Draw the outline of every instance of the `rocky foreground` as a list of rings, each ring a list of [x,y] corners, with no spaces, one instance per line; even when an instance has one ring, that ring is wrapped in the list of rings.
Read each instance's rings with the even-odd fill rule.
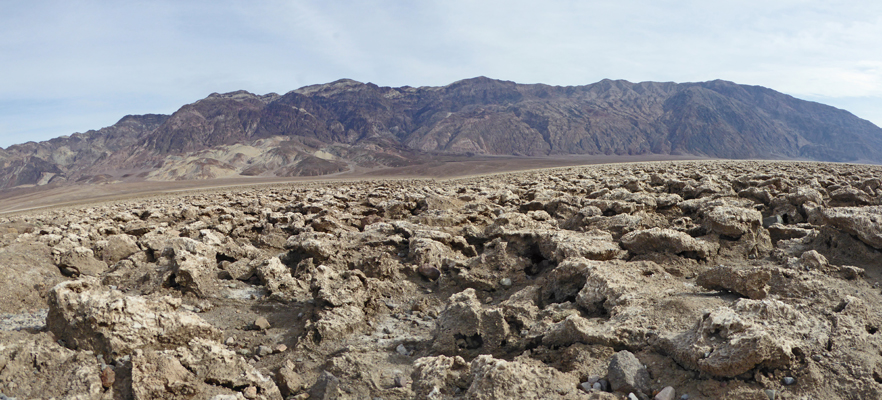
[[[680,162],[593,166],[443,181],[334,182],[208,192],[0,218],[0,268],[5,288],[0,294],[0,397],[24,399],[596,399],[882,399],[882,237],[882,167],[838,164],[746,162]]]

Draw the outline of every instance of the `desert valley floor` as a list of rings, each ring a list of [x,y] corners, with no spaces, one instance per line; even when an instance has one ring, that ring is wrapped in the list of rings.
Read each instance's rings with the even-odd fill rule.
[[[0,220],[0,398],[35,399],[593,399],[882,399],[882,166],[796,162],[728,161],[662,161],[579,166],[448,179],[370,179],[284,183],[185,191],[2,214]]]

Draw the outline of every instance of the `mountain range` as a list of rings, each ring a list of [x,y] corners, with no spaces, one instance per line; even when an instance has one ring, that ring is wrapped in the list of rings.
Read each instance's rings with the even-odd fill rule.
[[[0,149],[0,188],[34,185],[108,182],[145,179],[152,180],[200,179],[239,176],[302,176],[335,174],[358,168],[396,167],[417,164],[437,155],[506,155],[513,156],[596,155],[663,155],[739,159],[796,159],[844,162],[882,163],[882,129],[844,110],[796,98],[759,86],[748,86],[720,80],[694,83],[604,81],[582,86],[555,86],[517,83],[478,77],[439,87],[384,87],[345,79],[326,84],[303,87],[286,93],[258,95],[243,91],[213,95],[184,106],[171,115],[128,115],[112,126],[40,142],[31,142]]]

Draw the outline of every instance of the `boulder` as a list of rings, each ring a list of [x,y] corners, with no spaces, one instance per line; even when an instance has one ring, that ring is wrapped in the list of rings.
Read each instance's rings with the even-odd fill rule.
[[[571,257],[579,257],[596,260],[608,260],[623,257],[626,253],[613,239],[612,234],[599,230],[593,230],[586,233],[581,233],[569,231],[559,231],[539,236],[539,249],[545,258],[559,262]]]
[[[800,257],[800,262],[806,269],[813,270],[817,270],[821,271],[825,269],[829,266],[828,260],[823,255],[819,253],[815,250],[810,250],[803,253]]]
[[[510,361],[493,358],[489,355],[480,355],[468,364],[460,357],[437,356],[420,358],[414,363],[413,386],[416,398],[435,399],[463,398],[479,400],[508,399],[615,399],[615,396],[587,396],[577,389],[578,379],[570,374],[565,374],[536,360],[525,357]]]
[[[861,206],[873,203],[873,198],[863,191],[859,189],[850,186],[846,186],[835,190],[830,193],[830,201],[831,205],[844,206]]]
[[[772,369],[789,367],[795,358],[794,349],[804,354],[813,349],[822,349],[827,343],[831,327],[829,322],[813,318],[778,300],[762,300],[740,299],[730,307],[720,307],[702,316],[692,329],[673,337],[664,339],[662,345],[682,366],[717,377],[728,378],[737,376],[758,367]]]
[[[719,248],[718,244],[701,239],[694,238],[685,233],[670,229],[666,229],[656,228],[634,231],[623,236],[621,240],[622,246],[629,251],[636,254],[643,254],[655,252],[669,253],[691,257],[703,258],[707,258],[715,254]]]
[[[263,375],[240,356],[216,341],[202,338],[194,338],[185,346],[177,348],[174,352],[175,357],[180,360],[181,364],[201,381],[214,385],[231,388],[242,388],[253,387],[257,388],[258,398],[270,400],[282,400],[281,393],[271,378]]]
[[[200,381],[189,371],[183,366],[173,353],[149,351],[133,356],[131,363],[131,399],[187,399],[201,393],[207,399],[226,394],[235,395],[231,390],[212,386]]]
[[[215,249],[205,244],[189,238],[175,238],[169,241],[161,253],[170,267],[170,274],[167,278],[169,284],[180,287],[184,291],[193,293],[200,298],[217,297],[219,292],[218,272]]]
[[[882,250],[882,206],[866,206],[864,207],[847,207],[825,208],[818,210],[822,223],[827,224],[855,236],[868,245],[877,249]]]
[[[95,361],[94,355],[84,352],[79,352],[60,346],[48,333],[28,334],[30,333],[0,331],[0,386],[3,394],[12,399],[57,398],[91,400],[103,399],[104,393],[100,376],[99,366]]]
[[[151,226],[148,222],[140,220],[134,220],[129,222],[124,226],[123,230],[126,234],[139,237],[144,235],[153,230],[153,226]]]
[[[460,354],[481,353],[492,353],[499,350],[509,334],[509,327],[504,318],[502,310],[495,308],[484,309],[477,297],[474,289],[469,288],[459,293],[452,295],[447,305],[440,315],[437,321],[432,346],[433,351],[446,355],[452,356]]]
[[[217,297],[219,292],[218,275],[215,261],[201,256],[181,256],[176,259],[173,275],[168,278],[172,281],[184,291],[193,293],[200,298]]]
[[[335,236],[331,234],[322,232],[303,232],[297,235],[288,237],[285,242],[284,247],[297,254],[298,252],[299,258],[313,258],[318,263],[329,259],[337,253],[336,247],[337,241]]]
[[[96,242],[95,255],[99,258],[106,261],[111,264],[127,258],[133,254],[141,251],[134,236],[123,234],[109,235],[106,240]]]
[[[286,265],[282,263],[278,257],[273,257],[263,262],[256,267],[256,273],[261,282],[273,296],[282,299],[290,300],[298,293],[303,291],[301,283],[292,276],[290,270]]]
[[[454,393],[468,389],[471,383],[470,366],[461,356],[450,357],[441,355],[419,358],[413,363],[414,371],[411,376],[413,381],[412,387],[416,398],[436,398],[440,399],[443,394],[449,396]]]
[[[351,270],[340,272],[329,266],[321,265],[316,267],[310,285],[310,289],[319,305],[324,307],[319,313],[319,320],[315,323],[315,328],[321,339],[339,339],[362,327],[366,318],[364,307],[370,293],[368,279],[361,270]]]
[[[281,367],[276,374],[276,381],[278,384],[280,391],[283,396],[292,396],[298,393],[303,387],[303,380],[298,373],[294,371],[294,364],[289,360],[286,364]]]
[[[112,357],[125,356],[140,348],[173,348],[187,343],[194,338],[221,339],[221,333],[197,315],[182,308],[180,299],[167,296],[155,298],[140,296],[128,296],[119,291],[103,288],[97,278],[88,278],[60,283],[50,290],[48,299],[49,309],[47,320],[48,329],[68,347],[74,349],[89,350]]]
[[[64,275],[78,277],[82,275],[89,276],[97,276],[106,271],[108,267],[106,263],[95,258],[92,250],[82,246],[78,246],[62,251],[58,257],[57,264]]]
[[[453,259],[455,256],[450,248],[438,241],[432,239],[421,237],[411,237],[409,241],[409,255],[411,260],[417,265],[428,265],[432,267],[440,267],[445,259]]]
[[[625,349],[617,353],[611,358],[608,369],[608,379],[613,390],[624,393],[637,392],[644,394],[650,394],[650,379],[649,374],[646,368],[635,355]]]
[[[236,395],[237,391],[244,393],[251,391],[254,399],[281,400],[282,396],[276,384],[268,377],[263,375],[241,357],[213,340],[194,338],[189,343],[174,350],[154,351],[142,351],[132,357],[132,393],[134,399],[171,399],[212,398],[211,396]]]
[[[786,196],[787,200],[793,205],[798,207],[810,202],[819,205],[823,205],[823,195],[818,190],[805,186],[801,186],[792,190],[791,193]]]
[[[318,335],[317,339],[322,340],[339,340],[354,332],[358,331],[363,328],[367,317],[363,306],[352,304],[348,304],[337,307],[328,308],[318,311],[319,319],[314,325],[315,331]]]
[[[315,298],[321,304],[333,307],[337,307],[349,304],[363,305],[367,299],[368,294],[366,285],[367,279],[363,272],[359,270],[349,270],[341,272],[329,266],[321,265],[316,268],[310,284],[311,289],[315,294]]]
[[[471,382],[466,393],[466,398],[478,400],[507,399],[582,399],[584,394],[577,389],[579,382],[575,376],[563,373],[538,361],[526,357],[512,361],[497,359],[489,355],[480,355],[470,363],[470,374]]]
[[[738,268],[720,265],[699,274],[696,280],[697,284],[709,290],[724,290],[736,293],[751,299],[762,299],[768,296],[769,291],[769,287],[768,283],[772,276],[771,272],[761,267],[745,268]]]
[[[762,225],[762,214],[756,210],[737,207],[718,206],[713,208],[710,212],[706,213],[704,221],[706,227],[709,231],[730,237],[738,238],[748,233],[757,231]]]

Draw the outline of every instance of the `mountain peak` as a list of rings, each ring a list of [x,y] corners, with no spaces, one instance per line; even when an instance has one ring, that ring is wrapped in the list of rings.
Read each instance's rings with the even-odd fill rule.
[[[355,90],[365,86],[364,83],[350,79],[340,79],[330,83],[306,86],[295,90],[292,92],[304,95],[311,95],[330,96],[341,92]]]
[[[239,101],[257,100],[266,103],[272,101],[280,97],[280,95],[272,92],[261,96],[244,90],[240,90],[221,94],[215,92],[201,100],[222,99],[229,99]]]

